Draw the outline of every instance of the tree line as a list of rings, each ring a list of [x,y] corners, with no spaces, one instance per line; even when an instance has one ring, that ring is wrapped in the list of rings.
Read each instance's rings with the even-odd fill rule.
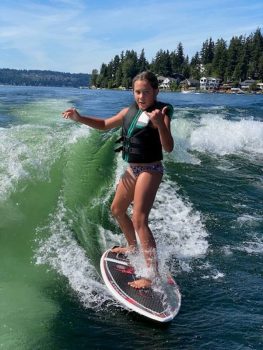
[[[203,42],[201,49],[190,59],[184,53],[183,44],[180,42],[174,51],[160,49],[150,63],[146,60],[144,48],[139,54],[133,50],[128,50],[114,57],[108,64],[102,63],[100,70],[92,69],[90,84],[99,88],[117,88],[121,86],[126,88],[130,88],[133,77],[138,73],[145,70],[150,70],[156,74],[167,77],[177,77],[190,78],[198,80],[203,76],[211,76],[219,78],[224,82],[232,82],[236,83],[248,79],[253,79],[263,81],[263,38],[260,27],[255,32],[247,36],[242,35],[238,37],[234,35],[228,45],[227,41],[221,38],[215,42],[210,38]]]
[[[89,86],[89,82],[90,76],[89,74],[79,73],[80,74],[70,73],[58,72],[46,70],[23,70],[9,69],[3,68],[5,69],[0,69],[0,84],[7,85],[5,84],[14,85],[37,86],[58,86],[72,87]]]

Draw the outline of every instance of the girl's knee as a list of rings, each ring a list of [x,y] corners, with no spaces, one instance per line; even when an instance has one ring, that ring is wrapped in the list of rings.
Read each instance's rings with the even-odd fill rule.
[[[132,220],[135,231],[139,233],[141,229],[146,227],[148,226],[147,219],[148,218],[146,218],[142,215],[133,215]]]
[[[117,218],[121,216],[125,213],[121,207],[113,203],[112,202],[111,208],[111,212],[114,217]]]

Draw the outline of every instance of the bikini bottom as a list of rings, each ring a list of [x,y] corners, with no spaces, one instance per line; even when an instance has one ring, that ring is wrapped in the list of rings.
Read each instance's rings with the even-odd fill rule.
[[[155,173],[157,173],[163,175],[164,171],[164,169],[162,163],[154,163],[154,164],[136,165],[131,164],[129,165],[135,178],[138,178],[139,175],[144,172]]]

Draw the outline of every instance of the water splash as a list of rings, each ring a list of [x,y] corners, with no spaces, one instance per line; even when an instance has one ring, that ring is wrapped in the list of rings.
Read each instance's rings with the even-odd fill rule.
[[[255,154],[263,154],[263,123],[252,119],[242,119],[238,121],[234,120],[228,120],[221,116],[216,116],[212,114],[202,116],[199,127],[192,131],[190,138],[190,146],[192,150],[196,150],[200,152],[207,152],[219,155],[236,154],[243,153],[243,152]]]
[[[150,215],[150,225],[152,230],[155,234],[156,239],[160,256],[160,261],[166,262],[176,257],[179,261],[183,269],[186,263],[186,262],[204,255],[207,253],[208,247],[208,234],[202,221],[201,214],[193,208],[190,202],[185,199],[183,200],[178,194],[178,189],[175,184],[166,179],[162,184],[157,194],[155,202]]]
[[[70,286],[77,294],[80,300],[85,307],[99,310],[107,304],[109,307],[109,303],[114,303],[112,299],[109,295],[99,275],[94,266],[88,257],[84,249],[79,245],[70,228],[70,223],[67,219],[68,215],[67,211],[64,206],[61,198],[57,208],[47,228],[38,228],[38,234],[43,236],[43,231],[48,231],[50,235],[46,240],[39,240],[39,248],[38,248],[35,255],[36,264],[45,264],[51,267],[57,272],[67,278]]]

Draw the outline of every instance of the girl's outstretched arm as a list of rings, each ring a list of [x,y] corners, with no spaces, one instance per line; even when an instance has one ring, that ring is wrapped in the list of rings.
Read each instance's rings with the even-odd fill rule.
[[[89,126],[89,127],[101,130],[108,130],[122,125],[122,121],[128,110],[128,108],[125,108],[115,115],[106,119],[90,116],[81,116],[78,111],[74,108],[70,108],[63,112],[62,114],[65,119],[70,119],[81,123]]]

